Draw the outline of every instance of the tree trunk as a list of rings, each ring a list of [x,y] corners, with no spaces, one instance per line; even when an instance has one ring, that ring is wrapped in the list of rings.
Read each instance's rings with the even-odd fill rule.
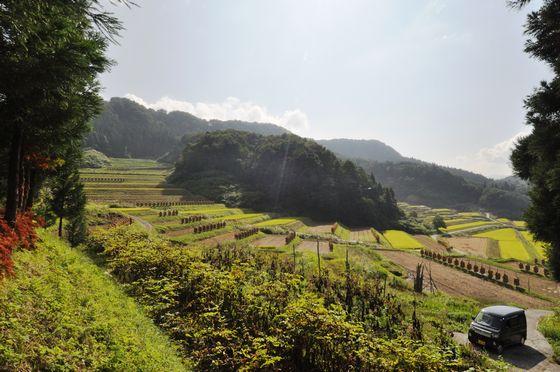
[[[63,226],[63,219],[61,216],[59,219],[58,236],[60,238],[62,238]]]
[[[7,193],[5,213],[4,217],[9,226],[14,227],[17,215],[18,199],[18,189],[20,178],[21,149],[23,140],[23,128],[17,128],[12,138],[10,148],[7,181]]]
[[[38,171],[34,169],[30,171],[28,179],[28,190],[27,195],[24,206],[24,210],[27,211],[31,210],[40,185]]]
[[[21,183],[20,194],[19,208],[22,212],[26,210],[26,205],[28,196],[30,189],[30,177],[31,173],[29,163],[22,167],[21,175],[23,179]],[[24,163],[22,155],[22,164]]]

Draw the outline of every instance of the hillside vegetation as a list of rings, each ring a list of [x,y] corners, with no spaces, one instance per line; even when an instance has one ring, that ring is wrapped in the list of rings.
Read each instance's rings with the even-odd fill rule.
[[[526,193],[518,189],[516,185],[505,182],[500,182],[489,180],[482,184],[471,181],[451,172],[447,169],[433,164],[414,162],[375,162],[360,160],[356,160],[357,164],[364,168],[369,173],[373,173],[377,181],[386,187],[393,188],[397,200],[415,204],[424,204],[436,208],[451,208],[461,210],[485,210],[497,215],[513,219],[520,219],[529,204],[529,199]]]
[[[323,262],[322,270],[317,275],[316,254],[312,252],[299,253],[295,256],[268,249],[252,248],[243,243],[206,247],[191,245],[189,249],[179,249],[163,239],[134,227],[122,226],[106,230],[99,230],[90,238],[89,249],[106,259],[107,270],[126,286],[128,293],[142,303],[154,320],[180,345],[184,357],[194,361],[198,370],[274,369],[285,370],[345,370],[351,365],[363,370],[463,370],[469,367],[497,367],[485,357],[453,344],[447,334],[447,326],[464,328],[464,322],[476,310],[473,303],[441,296],[422,296],[416,300],[403,282],[388,272],[376,254],[359,247],[352,247],[352,261],[344,265],[345,248],[339,246]],[[440,324],[439,316],[446,313],[447,325]],[[424,326],[415,319],[420,315]],[[353,260],[360,258],[363,266]]]
[[[143,314],[140,308],[100,269],[80,252],[72,249],[65,243],[53,237],[49,232],[39,231],[41,241],[35,250],[20,251],[14,254],[16,277],[3,279],[0,286],[0,370],[134,370],[157,371],[181,371],[186,369],[169,340]]]
[[[171,179],[194,193],[202,195],[212,200],[220,200],[230,205],[239,205],[260,210],[280,211],[300,216],[310,217],[320,221],[337,220],[349,225],[373,226],[377,228],[388,228],[396,225],[400,214],[391,190],[383,188],[362,170],[349,161],[342,162],[331,152],[314,142],[293,135],[271,136],[262,136],[245,132],[223,131],[196,136],[187,145]]]

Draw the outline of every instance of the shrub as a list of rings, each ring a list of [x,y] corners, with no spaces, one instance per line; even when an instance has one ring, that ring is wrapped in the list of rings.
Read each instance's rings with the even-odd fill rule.
[[[13,229],[7,224],[5,220],[0,219],[0,278],[13,273],[13,266],[12,253],[16,248],[29,249],[33,247],[37,238],[35,231],[38,222],[33,220],[34,216],[31,212],[28,212],[23,214],[19,214],[16,219],[16,223]]]

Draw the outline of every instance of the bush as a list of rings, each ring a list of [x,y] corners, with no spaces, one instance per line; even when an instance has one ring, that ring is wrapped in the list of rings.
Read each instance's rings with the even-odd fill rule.
[[[34,220],[34,215],[30,212],[17,215],[16,223],[13,229],[6,223],[6,221],[0,218],[0,279],[5,276],[13,274],[13,264],[12,255],[14,250],[18,248],[29,249],[33,247],[36,241],[37,237],[34,229],[38,226],[38,222]]]
[[[88,247],[106,258],[107,268],[147,310],[152,318],[180,345],[184,357],[192,359],[198,370],[276,369],[281,370],[343,370],[353,365],[365,370],[437,370],[462,369],[487,363],[484,357],[475,361],[462,359],[462,349],[449,342],[420,342],[411,340],[401,298],[386,290],[385,280],[389,272],[369,272],[359,275],[349,271],[344,275],[333,275],[327,266],[318,277],[314,271],[306,279],[297,273],[290,255],[283,256],[237,244],[181,250],[160,237],[134,227],[120,226],[106,231],[98,229],[88,240]],[[390,280],[405,283],[392,275]],[[352,290],[351,295],[346,290],[349,285]]]

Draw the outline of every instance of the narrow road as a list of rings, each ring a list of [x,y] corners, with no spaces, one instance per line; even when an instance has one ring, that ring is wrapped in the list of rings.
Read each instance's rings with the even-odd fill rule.
[[[560,371],[560,366],[552,361],[553,351],[551,346],[543,335],[537,330],[538,321],[544,316],[553,313],[550,311],[544,310],[526,309],[527,325],[527,339],[524,345],[512,346],[505,349],[502,355],[503,359],[514,366],[513,371],[532,371],[536,372],[547,371]],[[454,333],[454,337],[455,341],[461,344],[470,344],[467,335],[463,333]],[[491,352],[489,353],[492,358],[498,358],[499,356]]]

